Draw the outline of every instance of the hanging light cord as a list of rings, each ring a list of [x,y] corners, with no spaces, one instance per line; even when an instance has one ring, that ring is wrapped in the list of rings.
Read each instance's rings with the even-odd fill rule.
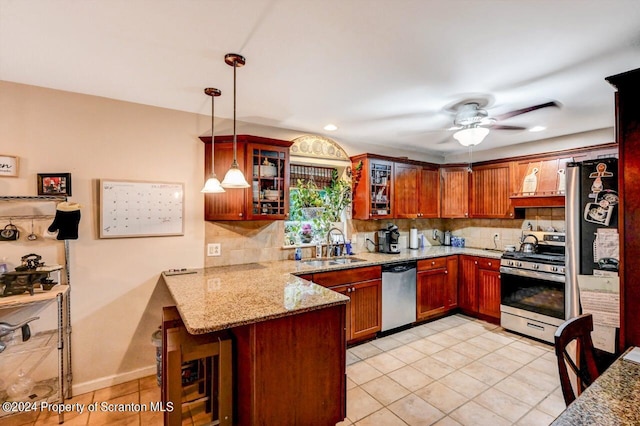
[[[215,94],[212,94],[212,105],[211,126],[211,173],[212,177],[215,176],[214,167],[215,163],[214,162],[214,154],[215,156],[214,149],[214,120],[215,106],[214,108],[215,102]]]
[[[472,171],[472,146],[469,146],[469,159],[468,172],[471,173]]]
[[[236,125],[236,79],[237,59],[234,59],[233,64],[234,73],[233,100],[233,166],[237,166],[237,148]]]

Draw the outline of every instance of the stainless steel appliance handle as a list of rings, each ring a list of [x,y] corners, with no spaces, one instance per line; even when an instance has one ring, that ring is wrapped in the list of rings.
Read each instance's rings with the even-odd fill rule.
[[[503,274],[542,280],[556,282],[561,283],[565,283],[565,275],[547,273],[538,271],[524,270],[502,266],[500,268],[500,273]]]

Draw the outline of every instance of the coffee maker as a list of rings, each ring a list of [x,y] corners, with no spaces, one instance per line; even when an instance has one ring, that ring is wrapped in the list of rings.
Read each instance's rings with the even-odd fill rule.
[[[381,229],[376,232],[376,243],[377,251],[381,253],[396,254],[400,253],[398,241],[400,234],[396,225],[389,223],[386,228]]]

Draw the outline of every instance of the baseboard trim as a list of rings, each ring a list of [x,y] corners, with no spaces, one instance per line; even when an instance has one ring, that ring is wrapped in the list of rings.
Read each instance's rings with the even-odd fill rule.
[[[125,382],[142,378],[148,376],[156,374],[156,365],[154,365],[123,373],[104,377],[97,379],[81,383],[74,383],[72,386],[73,395],[78,395],[104,388],[120,384]]]

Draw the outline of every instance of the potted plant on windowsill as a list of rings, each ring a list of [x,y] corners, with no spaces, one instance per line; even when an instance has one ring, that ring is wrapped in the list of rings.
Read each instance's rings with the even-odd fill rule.
[[[325,210],[324,202],[317,186],[313,181],[304,182],[298,179],[295,191],[291,192],[292,206],[292,210],[295,212],[298,219],[304,219],[309,220],[320,217]]]
[[[333,170],[332,175],[332,179],[330,185],[325,188],[324,203],[326,208],[325,213],[326,220],[330,222],[340,222],[342,219],[342,212],[351,204],[352,194],[351,184],[348,180],[339,178],[337,170]]]

